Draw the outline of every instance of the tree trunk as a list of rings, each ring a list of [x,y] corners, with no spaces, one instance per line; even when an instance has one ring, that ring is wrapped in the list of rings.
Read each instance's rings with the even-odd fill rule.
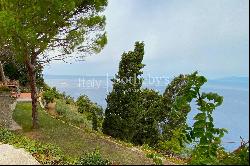
[[[29,82],[31,90],[32,107],[32,125],[33,129],[35,129],[39,128],[38,118],[37,105],[37,97],[36,80],[36,76],[35,65],[35,61],[26,60],[26,66],[28,70]]]

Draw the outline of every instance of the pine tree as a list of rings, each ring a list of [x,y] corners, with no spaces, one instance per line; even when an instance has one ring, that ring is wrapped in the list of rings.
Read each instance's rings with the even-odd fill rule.
[[[98,53],[103,49],[107,42],[105,30],[105,22],[106,18],[102,14],[108,4],[107,0],[41,0],[37,1],[25,0],[0,0],[0,60],[6,61],[12,58],[17,61],[25,65],[30,86],[32,102],[32,118],[33,128],[39,128],[38,119],[37,103],[38,98],[37,93],[37,81],[36,77],[39,73],[36,72],[44,65],[54,60],[60,60],[64,61],[70,58],[82,60],[87,55]],[[53,51],[50,53],[47,51]]]

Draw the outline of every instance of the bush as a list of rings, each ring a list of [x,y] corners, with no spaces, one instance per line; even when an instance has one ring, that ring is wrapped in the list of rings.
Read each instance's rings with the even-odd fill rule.
[[[84,114],[80,114],[74,111],[66,111],[65,118],[67,119],[65,120],[80,127],[82,127],[86,128],[91,129],[91,120],[90,122]]]
[[[153,160],[153,161],[155,164],[156,165],[163,165],[162,159],[161,158],[162,156],[156,153],[150,153],[145,156],[148,158],[154,159]]]
[[[59,98],[59,94],[56,89],[57,88],[48,88],[43,94],[43,98],[46,102],[48,104],[49,103],[53,103],[56,98]]]
[[[78,113],[76,107],[74,105],[70,105],[66,104],[66,101],[60,100],[60,99],[55,102],[57,102],[56,106],[56,110],[57,112],[61,117],[64,121],[71,123],[78,126],[79,127],[83,127],[89,129],[93,128],[92,127],[91,122],[92,119],[89,120],[88,117],[89,117],[91,113],[86,113],[82,114]]]
[[[87,97],[89,96],[84,95],[80,95],[82,96],[79,96],[76,102],[76,103],[78,107],[78,111],[79,113],[88,112],[92,112],[90,111],[92,103],[91,102],[89,98]]]
[[[97,131],[101,129],[102,128],[103,118],[103,110],[101,106],[100,106],[95,103],[91,102],[89,98],[85,95],[80,95],[82,96],[79,96],[76,102],[76,103],[78,107],[78,112],[82,114],[84,113],[88,115],[88,120],[91,120],[92,122],[92,129]]]
[[[164,141],[160,141],[158,145],[158,148],[166,154],[169,155],[181,155],[182,151],[186,149],[186,145],[183,143],[186,142],[186,138],[187,139],[185,135],[184,128],[180,128],[173,131],[173,135],[170,140]]]
[[[75,104],[74,98],[69,95],[66,95],[66,92],[62,92],[61,94],[60,92],[58,98],[61,99],[63,99],[64,100],[66,104]]]
[[[238,149],[231,153],[227,153],[223,151],[220,151],[219,155],[220,159],[220,164],[227,165],[249,165],[249,145],[244,145],[246,146],[239,147]]]
[[[68,95],[69,96],[65,96],[64,99],[67,105],[68,104],[74,104],[75,100],[74,102],[74,98]]]
[[[59,100],[58,99],[56,106],[56,112],[60,115],[62,116],[65,115],[69,108],[68,107],[63,101]]]
[[[77,165],[110,165],[110,161],[102,158],[100,152],[97,150],[94,151],[94,152],[86,154],[85,156],[81,157],[77,163]]]

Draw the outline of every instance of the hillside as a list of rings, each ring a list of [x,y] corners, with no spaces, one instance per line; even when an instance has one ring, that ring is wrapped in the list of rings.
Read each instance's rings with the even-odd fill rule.
[[[144,164],[142,165],[154,164],[151,160],[147,158],[145,153],[137,148],[129,146],[124,143],[119,143],[115,140],[101,134],[83,130],[74,127],[67,124],[60,120],[52,118],[43,111],[39,109],[39,121],[41,126],[40,129],[31,131],[31,103],[18,103],[13,116],[16,122],[22,126],[23,130],[19,132],[32,139],[40,141],[44,143],[48,143],[53,144],[59,146],[64,153],[69,156],[75,157],[79,157],[85,154],[85,153],[94,151],[95,149],[99,149],[102,156],[110,160],[115,164]],[[165,162],[165,164],[170,164],[169,162]]]

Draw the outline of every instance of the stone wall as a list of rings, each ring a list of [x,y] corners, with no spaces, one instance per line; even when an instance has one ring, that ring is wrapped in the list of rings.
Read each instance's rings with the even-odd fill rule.
[[[10,97],[10,96],[6,94],[1,94],[0,92],[0,125],[1,127],[10,128],[13,123],[12,115],[13,111],[14,110],[16,105],[16,101]]]

